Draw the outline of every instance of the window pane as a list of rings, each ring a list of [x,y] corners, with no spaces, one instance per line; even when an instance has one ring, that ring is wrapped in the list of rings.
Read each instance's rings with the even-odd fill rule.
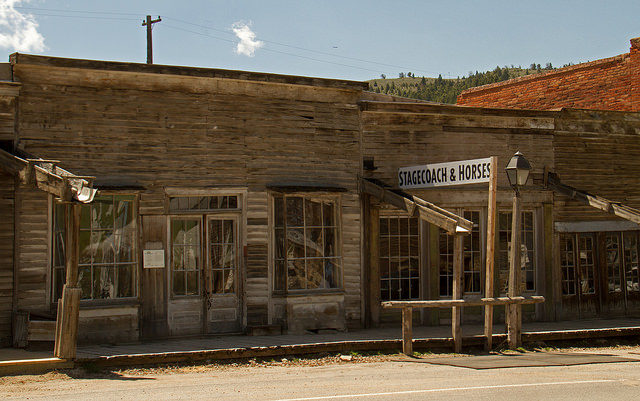
[[[297,197],[286,197],[286,222],[287,226],[291,228],[296,227],[304,227],[303,201],[303,198]]]
[[[57,268],[53,270],[54,277],[53,278],[53,301],[55,302],[61,297],[66,274],[65,269],[59,269]]]
[[[91,229],[109,229],[113,228],[114,220],[114,210],[113,201],[111,197],[109,197],[106,199],[103,198],[95,200],[91,205]]]
[[[211,245],[210,248],[210,258],[211,268],[220,268],[225,265],[224,264],[224,258],[222,249],[222,245]]]
[[[274,213],[275,227],[284,227],[284,199],[281,197],[274,197]]]
[[[239,208],[238,207],[238,197],[236,196],[228,196],[228,208],[233,209]]]
[[[97,299],[106,299],[115,297],[115,269],[112,267],[102,266],[100,267],[94,267],[93,282],[93,297]]]
[[[209,230],[210,242],[213,244],[218,244],[223,242],[222,224],[222,220],[210,220],[209,223]]]
[[[277,228],[279,229],[275,229],[275,255],[276,259],[284,259],[285,255],[285,244],[284,229],[281,229]]]
[[[329,202],[324,202],[323,205],[323,222],[325,227],[337,226],[336,225],[334,217],[335,215],[334,204]]]
[[[92,289],[91,268],[89,267],[79,267],[79,275],[78,277],[79,285],[82,291],[82,299],[88,299],[92,298],[92,292],[91,287]]]
[[[323,259],[307,259],[307,289],[313,289],[321,287],[324,287],[323,282],[324,277],[323,268]]]
[[[306,230],[306,258],[315,257],[323,257],[323,250],[324,246],[323,242],[322,233],[323,230],[320,228],[312,228]]]
[[[322,206],[321,202],[316,201],[307,199],[305,199],[305,225],[308,227],[312,226],[315,227],[322,227]]]
[[[288,279],[288,289],[304,289],[306,280],[305,275],[305,264],[303,259],[301,260],[288,260],[288,274],[287,272]]]
[[[284,260],[276,260],[274,268],[274,290],[285,290],[285,279],[286,275],[285,264]]]
[[[324,273],[325,283],[324,288],[336,288],[340,287],[340,276],[339,267],[337,263],[337,259],[324,259]]]
[[[91,264],[92,258],[94,251],[91,246],[91,232],[87,231],[81,230],[79,234],[79,264]]]
[[[225,279],[224,292],[227,293],[231,293],[235,292],[234,282],[235,278],[235,270],[231,269],[226,269],[224,272],[224,281]]]
[[[198,292],[199,273],[200,272],[196,271],[191,270],[186,272],[187,286],[187,290],[186,295],[198,295],[199,291]]]
[[[186,295],[185,282],[185,273],[182,271],[175,271],[173,274],[173,294],[176,295]]]
[[[133,289],[134,277],[134,265],[122,265],[117,268],[118,278],[118,297],[132,297],[134,293]]]
[[[215,270],[211,273],[213,273],[213,293],[218,294],[220,294],[224,292],[224,278],[223,271],[221,270]]]
[[[287,258],[305,258],[304,235],[304,229],[287,229]]]

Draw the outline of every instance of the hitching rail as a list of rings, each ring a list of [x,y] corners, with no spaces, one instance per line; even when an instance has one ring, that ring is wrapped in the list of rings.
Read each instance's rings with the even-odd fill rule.
[[[413,355],[412,316],[413,308],[441,308],[496,305],[529,304],[541,303],[545,301],[544,296],[519,296],[517,297],[477,298],[449,300],[406,301],[389,301],[380,303],[383,308],[398,308],[402,309],[402,323],[403,353],[409,355]],[[455,333],[458,328],[453,326],[460,323],[456,321],[452,321],[452,330]],[[461,343],[453,345],[456,351],[461,350]],[[454,338],[454,342],[461,342],[461,337]]]

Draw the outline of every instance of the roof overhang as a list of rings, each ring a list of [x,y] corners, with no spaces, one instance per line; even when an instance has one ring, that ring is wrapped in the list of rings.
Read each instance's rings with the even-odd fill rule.
[[[365,178],[360,178],[360,192],[373,196],[381,202],[389,204],[397,208],[405,211],[411,216],[417,216],[429,223],[441,228],[451,234],[469,234],[473,226],[472,222],[422,199],[399,191],[395,191],[385,188],[373,181]]]
[[[93,186],[93,179],[96,177],[79,176],[72,173],[57,166],[58,161],[41,159],[24,159],[17,156],[4,150],[0,149],[0,168],[10,174],[17,175],[22,185],[30,185],[51,194],[64,201],[77,201],[83,203],[91,203],[97,191]]]

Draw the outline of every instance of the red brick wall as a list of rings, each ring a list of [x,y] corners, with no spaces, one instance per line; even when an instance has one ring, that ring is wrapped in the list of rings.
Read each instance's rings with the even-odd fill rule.
[[[458,96],[457,104],[470,106],[546,110],[565,107],[574,108],[628,111],[640,111],[640,38],[632,39],[630,53],[564,68],[543,74],[533,75],[470,89]]]

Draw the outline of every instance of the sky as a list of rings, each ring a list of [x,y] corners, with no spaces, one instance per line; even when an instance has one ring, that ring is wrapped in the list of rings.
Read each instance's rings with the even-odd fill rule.
[[[146,29],[140,23],[149,13],[155,20],[159,15],[163,21],[153,25],[154,64],[193,66],[354,80],[364,80],[410,72],[417,76],[452,78],[466,76],[471,72],[492,70],[497,66],[528,66],[532,63],[560,66],[614,56],[629,51],[629,39],[640,36],[640,1],[593,0],[571,1],[519,1],[393,0],[314,0],[281,1],[277,0],[112,0],[108,1],[52,0],[0,0],[0,61],[15,51],[61,57],[146,63]]]

